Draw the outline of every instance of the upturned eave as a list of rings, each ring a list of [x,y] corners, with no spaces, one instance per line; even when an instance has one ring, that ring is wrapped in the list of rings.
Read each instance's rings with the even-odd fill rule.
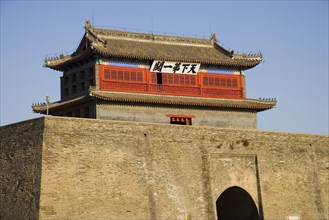
[[[91,54],[99,55],[110,58],[111,57],[146,60],[150,61],[157,60],[198,63],[209,65],[217,65],[229,68],[244,70],[252,68],[262,62],[262,56],[260,53],[256,54],[237,54],[226,49],[217,43],[216,35],[214,33],[210,39],[174,36],[149,33],[143,33],[114,30],[101,29],[92,27],[91,21],[87,21],[85,29],[85,33],[76,51],[72,54],[67,56],[61,55],[57,57],[45,60],[45,66],[53,69],[62,71],[67,67],[82,59],[90,58]]]
[[[97,100],[107,102],[133,103],[137,103],[151,105],[167,105],[174,106],[195,107],[221,109],[236,111],[245,111],[258,112],[268,110],[276,106],[276,100],[268,100],[246,99],[239,100],[237,99],[211,98],[198,97],[182,96],[160,95],[154,94],[147,94],[133,93],[121,92],[103,91],[95,89],[91,89],[89,93],[73,99],[51,103],[48,104],[48,107],[50,111],[56,110],[68,107],[73,106],[79,103],[88,101],[92,98],[95,98]],[[32,105],[33,111],[37,113],[46,114],[47,108],[47,104],[43,103],[41,104],[36,104]]]
[[[77,52],[75,52],[69,55],[63,56],[65,55],[61,55],[57,57],[51,58],[46,58],[44,62],[44,67],[46,67],[59,71],[64,71],[68,66],[73,65],[78,62],[88,59],[93,55],[93,51],[92,49],[88,49],[83,51]]]

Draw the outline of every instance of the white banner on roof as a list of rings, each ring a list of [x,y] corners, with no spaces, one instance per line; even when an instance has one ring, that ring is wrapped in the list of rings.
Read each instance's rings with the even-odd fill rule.
[[[195,75],[199,71],[200,65],[199,63],[192,63],[180,62],[162,61],[154,60],[151,67],[150,71],[153,72],[169,73],[176,74],[190,74]]]

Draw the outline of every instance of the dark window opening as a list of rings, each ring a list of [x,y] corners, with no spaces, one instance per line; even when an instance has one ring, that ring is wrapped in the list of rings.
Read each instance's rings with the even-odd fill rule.
[[[76,82],[76,74],[73,74],[71,80],[72,82]]]
[[[75,111],[75,115],[73,116],[77,117],[80,117],[80,109],[76,109]]]
[[[94,76],[94,72],[93,68],[90,68],[89,71],[89,76],[92,77]]]
[[[77,92],[77,88],[76,85],[73,85],[72,88],[72,94],[75,94]]]
[[[80,91],[84,91],[85,89],[85,83],[83,82],[81,83],[80,84]]]
[[[84,110],[84,118],[89,118],[90,116],[89,111],[89,107],[85,107]]]
[[[92,86],[94,86],[94,80],[92,79],[89,80],[89,85]]]
[[[162,73],[157,73],[157,84],[162,84]]]
[[[80,74],[80,80],[84,80],[85,76],[85,75],[84,71],[81,71]]]
[[[162,91],[163,89],[162,85],[163,83],[163,77],[162,73],[157,73],[156,75],[157,85],[158,83],[157,88],[158,91]]]
[[[69,95],[69,91],[68,88],[65,88],[64,91],[64,97],[67,97]]]
[[[68,77],[64,77],[64,85],[68,85]]]

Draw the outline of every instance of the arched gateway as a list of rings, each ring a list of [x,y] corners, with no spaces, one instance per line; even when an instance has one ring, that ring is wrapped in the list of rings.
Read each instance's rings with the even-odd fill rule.
[[[227,189],[220,195],[216,202],[217,216],[217,220],[258,220],[259,217],[256,205],[251,197],[248,192],[241,188],[236,186]]]

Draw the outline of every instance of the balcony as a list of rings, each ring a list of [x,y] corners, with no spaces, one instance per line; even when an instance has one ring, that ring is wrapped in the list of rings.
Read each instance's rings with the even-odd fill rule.
[[[101,80],[100,85],[100,89],[104,91],[127,92],[137,93],[160,94],[167,95],[184,96],[218,98],[239,99],[243,99],[243,90],[236,88],[217,88],[211,87],[189,86],[178,85],[158,84],[151,84],[140,82],[129,82],[109,80]]]

